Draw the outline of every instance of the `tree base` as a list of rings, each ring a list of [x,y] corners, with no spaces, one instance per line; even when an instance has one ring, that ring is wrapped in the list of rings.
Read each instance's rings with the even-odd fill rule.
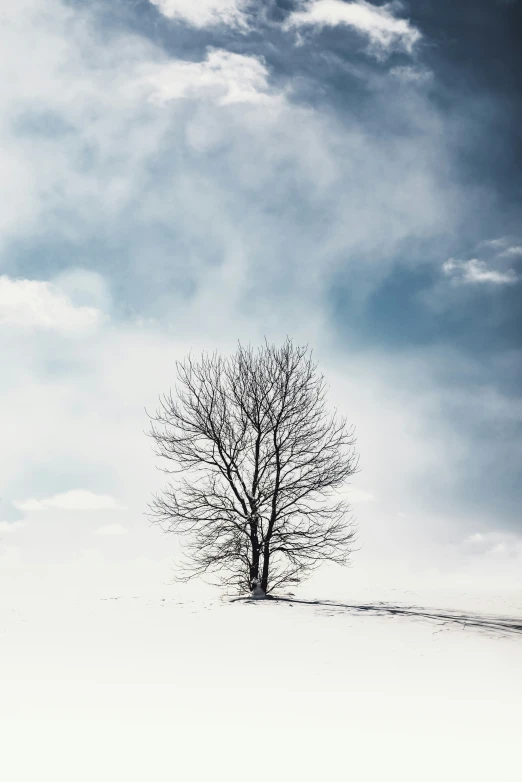
[[[250,594],[250,598],[253,599],[264,599],[267,597],[266,594],[262,588],[258,585],[256,585],[252,590]]]

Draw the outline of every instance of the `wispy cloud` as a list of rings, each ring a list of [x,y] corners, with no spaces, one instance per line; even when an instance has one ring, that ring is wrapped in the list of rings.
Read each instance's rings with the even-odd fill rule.
[[[469,536],[463,541],[462,546],[467,553],[472,555],[493,556],[513,556],[522,555],[522,536],[508,532],[496,531],[489,531],[475,533]]]
[[[205,60],[200,62],[187,62],[180,60],[172,60],[161,65],[154,64],[147,68],[141,83],[152,87],[151,99],[159,103],[187,97],[206,96],[219,105],[238,103],[257,103],[272,99],[268,83],[268,71],[264,63],[257,57],[237,54],[219,49],[210,49]]]
[[[396,66],[390,70],[390,75],[402,82],[413,84],[424,84],[432,80],[433,76],[432,72],[426,68],[406,65]]]
[[[471,259],[466,261],[450,259],[444,263],[442,267],[444,274],[457,282],[465,284],[489,284],[495,286],[508,285],[516,283],[519,279],[517,273],[512,269],[502,271],[489,268],[485,262],[477,259]]]
[[[485,239],[480,242],[478,246],[492,247],[490,248],[496,249],[504,247],[509,243],[507,237],[499,237],[492,239]]]
[[[502,257],[517,257],[522,256],[522,245],[514,245],[505,249],[501,254]]]
[[[26,522],[22,521],[15,521],[11,522],[5,521],[0,521],[0,534],[5,533],[12,533],[18,531],[26,526]]]
[[[166,18],[181,20],[197,28],[202,28],[222,24],[242,29],[246,29],[248,25],[247,17],[245,11],[251,0],[150,0]]]
[[[396,17],[394,13],[394,5],[390,3],[380,6],[376,6],[362,0],[355,2],[343,2],[343,0],[310,0],[304,4],[303,10],[296,11],[290,15],[285,25],[287,29],[308,26],[319,28],[344,25],[350,27],[368,38],[370,43],[370,51],[380,58],[392,50],[401,49],[410,53],[421,38],[421,32],[406,19]]]
[[[0,326],[4,324],[33,328],[38,328],[68,332],[76,332],[98,325],[103,319],[103,315],[98,309],[88,306],[75,306],[65,292],[57,286],[49,282],[25,279],[15,279],[2,275],[0,279]]]
[[[522,245],[520,242],[520,237],[512,236],[503,236],[492,239],[482,240],[478,246],[489,249],[492,253],[497,253],[497,257],[501,258],[506,257],[515,257],[522,256]]]
[[[125,508],[111,496],[98,494],[85,490],[72,490],[67,492],[41,499],[28,499],[23,501],[19,501],[12,503],[19,509],[26,512],[42,511],[48,509],[56,509],[70,511],[87,511],[120,510]]]

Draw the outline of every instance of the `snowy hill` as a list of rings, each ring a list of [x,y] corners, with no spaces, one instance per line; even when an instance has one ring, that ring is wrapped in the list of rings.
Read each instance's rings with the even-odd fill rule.
[[[386,605],[370,601],[321,603],[238,601],[192,594],[175,586],[160,595],[107,595],[103,598],[1,600],[1,778],[7,781],[110,782],[193,780],[303,780],[328,779],[426,781],[431,780],[520,780],[520,726],[522,722],[522,598],[508,593],[487,600],[467,594],[457,606],[441,595],[387,595]]]

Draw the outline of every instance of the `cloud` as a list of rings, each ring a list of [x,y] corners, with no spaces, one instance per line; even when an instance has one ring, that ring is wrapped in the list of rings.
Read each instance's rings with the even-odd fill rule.
[[[71,266],[57,275],[50,281],[67,296],[75,307],[84,307],[93,308],[104,313],[103,318],[110,311],[112,304],[112,298],[106,281],[102,275],[92,270],[75,266]]]
[[[11,522],[5,521],[0,521],[0,534],[5,533],[10,533],[15,532],[22,528],[26,526],[26,522],[22,521],[15,521]]]
[[[453,279],[454,281],[465,284],[490,284],[495,286],[515,284],[519,278],[515,271],[511,269],[504,271],[489,269],[485,262],[477,259],[472,259],[465,261],[450,259],[444,263],[442,267],[444,274]]]
[[[522,256],[522,246],[520,243],[520,238],[513,236],[504,236],[487,240],[479,241],[479,246],[488,248],[492,251],[497,253],[496,257],[501,258]]]
[[[19,509],[14,506],[13,503],[0,497],[0,521],[7,523],[17,522],[23,520],[24,516]]]
[[[126,533],[126,528],[119,524],[115,523],[113,524],[108,524],[101,527],[96,530],[96,533],[100,535],[109,536],[121,535]]]
[[[0,82],[2,151],[10,175],[0,178],[0,232],[9,279],[28,278],[38,262],[38,276],[63,294],[74,313],[88,307],[104,313],[115,299],[113,317],[80,342],[56,339],[52,329],[31,329],[15,344],[9,329],[0,329],[0,348],[11,370],[0,374],[2,448],[0,466],[8,495],[32,499],[40,511],[58,486],[100,486],[127,506],[134,532],[121,541],[130,545],[140,524],[145,545],[157,545],[141,514],[159,479],[145,436],[143,406],[154,406],[157,393],[171,385],[173,360],[193,349],[229,350],[239,338],[257,345],[265,335],[278,341],[287,333],[320,351],[320,365],[334,382],[338,405],[358,425],[365,473],[380,503],[360,502],[356,516],[366,513],[377,542],[389,520],[373,522],[380,509],[403,509],[420,534],[426,529],[426,557],[431,550],[429,517],[443,496],[448,504],[454,495],[438,486],[464,483],[471,459],[460,416],[447,416],[448,376],[455,377],[460,357],[437,379],[431,375],[431,352],[410,361],[403,347],[394,345],[392,357],[370,349],[360,356],[342,320],[348,307],[361,308],[361,335],[365,329],[364,304],[408,248],[433,249],[431,258],[449,257],[440,246],[467,224],[467,211],[481,215],[481,203],[461,185],[441,112],[423,90],[405,90],[392,76],[385,90],[368,93],[362,113],[355,98],[348,113],[329,102],[301,101],[285,86],[306,80],[289,57],[277,83],[262,58],[212,49],[201,55],[201,41],[168,51],[122,24],[100,27],[95,14],[103,5],[24,0],[24,13],[6,8],[7,23],[0,26],[1,49],[11,77]],[[492,496],[500,497],[497,472],[509,465],[509,441],[498,436],[488,453]],[[47,552],[49,534],[63,539],[63,515],[47,512],[45,524],[31,525],[31,536],[43,538],[40,551]],[[354,299],[333,312],[330,291],[337,280],[349,280]],[[499,419],[475,400],[472,415],[491,434]],[[75,546],[92,531],[79,524],[67,525],[68,545]],[[70,264],[101,270],[109,285],[83,271],[58,273]],[[409,536],[392,529],[398,547],[409,545]],[[115,517],[109,507],[98,525]]]
[[[399,49],[411,53],[421,37],[421,33],[406,19],[397,18],[394,14],[393,4],[389,3],[381,6],[375,6],[363,0],[356,2],[345,2],[341,0],[310,0],[304,4],[304,10],[292,12],[285,24],[286,29],[312,26],[320,29],[326,26],[332,27],[342,25],[350,27],[368,38],[370,43],[370,51],[380,58],[390,51]]]
[[[21,264],[18,245],[42,252],[42,267],[56,263],[51,276],[76,305],[104,307],[94,299],[78,299],[72,286],[56,277],[56,269],[71,263],[71,250],[75,266],[89,264],[108,277],[115,299],[124,298],[123,310],[183,321],[189,307],[200,307],[207,320],[248,300],[250,308],[266,305],[271,319],[291,317],[289,306],[274,307],[273,295],[297,300],[304,295],[321,297],[334,269],[361,268],[365,290],[373,273],[378,279],[407,240],[422,241],[455,229],[467,201],[452,175],[437,112],[414,89],[407,98],[408,132],[386,132],[388,114],[396,112],[396,103],[383,94],[376,97],[378,122],[366,127],[358,116],[321,110],[293,98],[291,76],[274,88],[268,66],[260,57],[211,49],[192,60],[171,56],[145,37],[109,27],[101,37],[95,10],[71,13],[69,5],[52,0],[45,4],[45,26],[41,27],[40,2],[30,0],[24,17],[10,12],[0,31],[0,45],[14,81],[0,84],[2,152],[14,171],[0,182],[0,236],[9,247],[12,270]],[[19,182],[26,183],[17,202]],[[33,100],[36,83],[40,101]]]
[[[522,256],[522,245],[516,245],[506,248],[501,254],[501,256],[514,256],[519,257],[517,256]]]
[[[245,11],[251,0],[149,0],[165,17],[172,19],[179,19],[197,28],[202,28],[221,24],[242,29],[249,28]]]
[[[390,75],[396,78],[403,83],[418,84],[422,84],[431,81],[433,77],[433,73],[429,70],[421,67],[407,66],[399,66],[393,67],[390,71]]]
[[[488,531],[481,533],[475,533],[467,537],[462,543],[462,548],[467,555],[476,556],[497,557],[495,556],[513,557],[522,556],[522,536],[516,534],[500,531]]]
[[[110,495],[100,495],[84,490],[72,490],[67,492],[42,499],[31,499],[15,502],[16,507],[25,512],[42,511],[48,509],[55,509],[71,511],[88,511],[121,510],[125,508],[120,504]]]
[[[26,328],[43,329],[68,333],[82,331],[97,326],[103,319],[102,313],[97,308],[86,306],[74,306],[67,294],[59,287],[49,282],[24,279],[13,279],[3,274],[0,278],[0,325],[9,325]]]
[[[152,90],[151,99],[160,104],[169,101],[184,98],[207,96],[219,105],[239,103],[253,103],[264,102],[274,97],[269,94],[268,79],[268,71],[264,63],[255,56],[240,55],[219,49],[209,49],[206,59],[200,62],[187,62],[173,59],[161,65],[154,64],[147,68],[141,84],[147,84]]]
[[[350,503],[356,504],[358,503],[375,501],[376,498],[370,493],[362,490],[355,487],[348,487],[341,493],[345,494]]]
[[[505,247],[509,240],[505,237],[497,237],[499,238],[481,240],[479,244],[482,246],[490,247],[495,249]]]

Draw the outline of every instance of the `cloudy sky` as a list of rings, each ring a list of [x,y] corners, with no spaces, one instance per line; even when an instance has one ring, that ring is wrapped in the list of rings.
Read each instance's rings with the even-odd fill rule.
[[[1,428],[0,577],[12,589],[95,587],[121,589],[167,581],[176,543],[149,526],[143,514],[152,492],[162,484],[147,441],[145,411],[174,382],[174,361],[190,350],[230,350],[236,342],[291,337],[311,345],[330,383],[332,402],[357,426],[362,469],[351,490],[362,546],[351,570],[335,578],[426,580],[461,584],[516,583],[522,567],[522,362],[521,93],[517,78],[522,66],[516,35],[522,19],[519,0],[417,0],[383,3],[307,0],[20,0],[1,9],[0,41],[4,73],[0,88],[0,338],[3,370],[0,376]]]

